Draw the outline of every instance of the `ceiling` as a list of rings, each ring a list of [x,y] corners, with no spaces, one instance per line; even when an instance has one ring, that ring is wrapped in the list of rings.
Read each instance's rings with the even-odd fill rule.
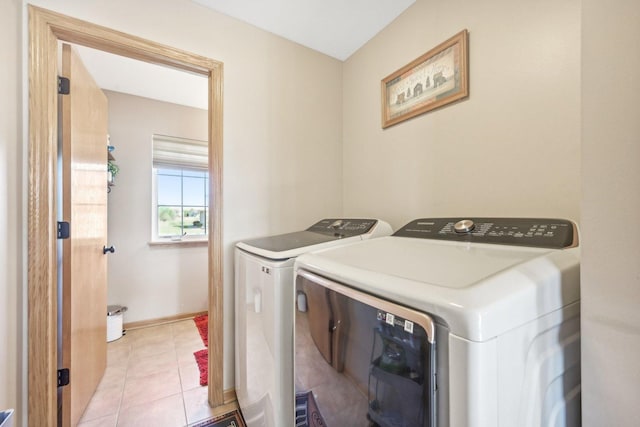
[[[191,0],[194,2],[340,60],[345,60],[410,6],[416,0]],[[80,46],[75,46],[88,70],[101,88],[203,109],[208,108],[207,89],[208,81],[204,77],[111,54]]]
[[[124,57],[85,47],[75,45],[78,53],[87,69],[98,85],[103,89],[119,92],[201,109],[208,109],[208,79],[203,76]]]
[[[397,17],[416,0],[191,0],[221,13],[235,18],[340,60],[345,60]]]

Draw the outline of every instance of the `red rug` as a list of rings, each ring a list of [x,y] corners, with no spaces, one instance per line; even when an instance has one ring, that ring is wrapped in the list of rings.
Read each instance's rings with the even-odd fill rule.
[[[193,319],[195,323],[202,340],[205,346],[208,347],[208,314],[196,316]]]
[[[327,426],[321,414],[317,405],[312,391],[300,393],[296,393],[296,410],[295,414],[296,418],[296,427],[325,427]]]
[[[208,349],[205,349],[194,352],[194,354],[200,373],[200,385],[205,387],[208,383]],[[208,314],[196,316],[193,319],[203,342],[206,347],[208,347]]]
[[[208,349],[205,349],[194,352],[194,354],[200,373],[200,385],[205,387],[208,383]]]

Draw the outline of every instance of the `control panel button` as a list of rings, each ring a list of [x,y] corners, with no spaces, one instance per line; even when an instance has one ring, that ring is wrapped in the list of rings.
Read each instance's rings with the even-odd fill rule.
[[[414,220],[395,232],[393,236],[427,239],[446,240],[462,242],[499,244],[534,247],[560,249],[570,247],[577,244],[574,234],[574,225],[571,221],[560,219],[519,218],[486,218],[476,217],[472,220],[456,218],[422,218]]]
[[[466,219],[464,220],[458,221],[454,226],[454,228],[455,232],[460,233],[466,233],[471,232],[475,227],[475,223],[471,220]]]

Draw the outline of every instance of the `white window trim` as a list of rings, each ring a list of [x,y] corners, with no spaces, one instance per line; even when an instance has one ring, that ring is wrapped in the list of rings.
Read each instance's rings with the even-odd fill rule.
[[[170,143],[181,142],[197,145],[204,145],[208,148],[208,142],[198,140],[154,134],[152,137],[152,193],[151,216],[151,239],[149,243],[150,246],[177,245],[201,246],[209,242],[209,227],[206,228],[207,232],[201,235],[186,235],[180,236],[162,237],[157,234],[158,226],[157,180],[156,165],[154,161],[154,145],[155,141],[165,141]],[[193,163],[183,165],[185,169],[190,168],[203,170],[208,172],[208,168],[187,167],[193,165]],[[180,162],[176,162],[174,166],[180,166]],[[210,202],[208,199],[207,204],[210,210]],[[163,164],[169,166],[168,162]]]

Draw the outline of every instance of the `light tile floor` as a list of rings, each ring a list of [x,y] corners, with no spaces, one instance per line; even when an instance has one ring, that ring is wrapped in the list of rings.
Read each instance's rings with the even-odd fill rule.
[[[104,376],[77,427],[131,427],[135,426],[174,427],[184,427],[221,414],[236,408],[224,408],[224,412],[210,408],[207,401],[208,388],[199,385],[199,372],[193,353],[205,347],[192,319],[128,331],[123,337],[108,344],[107,368]]]

